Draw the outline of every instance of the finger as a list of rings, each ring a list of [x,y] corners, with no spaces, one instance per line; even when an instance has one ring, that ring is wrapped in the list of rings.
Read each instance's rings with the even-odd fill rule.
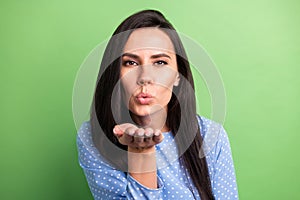
[[[144,140],[144,136],[145,130],[142,128],[140,128],[135,131],[134,140],[135,143],[142,143]]]
[[[133,124],[129,123],[125,123],[123,124],[117,125],[118,129],[119,129],[124,132],[126,131],[126,129],[133,127],[134,127],[138,128]]]
[[[145,130],[145,134],[144,143],[145,141],[146,145],[150,145],[151,141],[152,143],[152,139],[154,132],[155,131],[151,128],[146,128]]]
[[[119,137],[123,135],[123,131],[119,128],[119,125],[117,125],[113,128],[113,132],[115,136]]]
[[[119,142],[124,145],[131,145],[129,144],[133,143],[134,139],[134,137],[128,134],[124,134],[120,137],[119,138]]]
[[[157,144],[163,141],[164,136],[163,135],[160,130],[155,130],[153,138],[153,141]]]
[[[154,130],[151,128],[146,128],[145,131],[145,137],[152,137],[154,133]]]
[[[125,130],[125,133],[131,136],[134,136],[135,133],[138,128],[134,126],[132,126],[128,128]]]
[[[152,137],[144,137],[144,142],[146,145],[150,145],[152,141]]]
[[[154,136],[159,136],[161,133],[162,132],[158,129],[157,128],[154,132]]]

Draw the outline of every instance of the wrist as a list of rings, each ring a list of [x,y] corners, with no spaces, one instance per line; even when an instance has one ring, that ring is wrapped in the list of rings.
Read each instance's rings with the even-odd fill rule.
[[[151,153],[149,154],[154,153],[155,153],[156,149],[155,151],[155,146],[150,147],[146,148],[140,148],[132,147],[128,146],[128,152],[137,153],[146,153],[144,154]]]
[[[151,173],[156,172],[156,155],[155,148],[154,146],[146,149],[138,149],[130,147],[128,147],[128,169],[130,173],[138,174],[141,173]]]

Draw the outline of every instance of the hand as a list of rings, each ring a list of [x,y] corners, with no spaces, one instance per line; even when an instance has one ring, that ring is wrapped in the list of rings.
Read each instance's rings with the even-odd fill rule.
[[[113,130],[114,134],[118,139],[121,144],[126,145],[130,148],[132,149],[141,150],[148,149],[161,142],[162,142],[164,137],[160,130],[154,130],[151,128],[139,128],[136,126],[132,124],[128,123],[125,123],[120,125],[116,125]]]

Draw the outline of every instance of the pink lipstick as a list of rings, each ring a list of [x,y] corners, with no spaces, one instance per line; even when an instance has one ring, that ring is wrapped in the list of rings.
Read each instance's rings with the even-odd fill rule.
[[[151,103],[153,99],[152,95],[147,93],[141,93],[137,95],[136,98],[139,104],[140,103],[142,105],[147,105]]]

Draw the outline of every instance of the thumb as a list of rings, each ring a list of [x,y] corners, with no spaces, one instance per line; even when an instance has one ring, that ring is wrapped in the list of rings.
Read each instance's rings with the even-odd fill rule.
[[[120,136],[125,132],[121,130],[123,129],[120,129],[119,125],[117,125],[113,128],[113,132],[116,136]]]

